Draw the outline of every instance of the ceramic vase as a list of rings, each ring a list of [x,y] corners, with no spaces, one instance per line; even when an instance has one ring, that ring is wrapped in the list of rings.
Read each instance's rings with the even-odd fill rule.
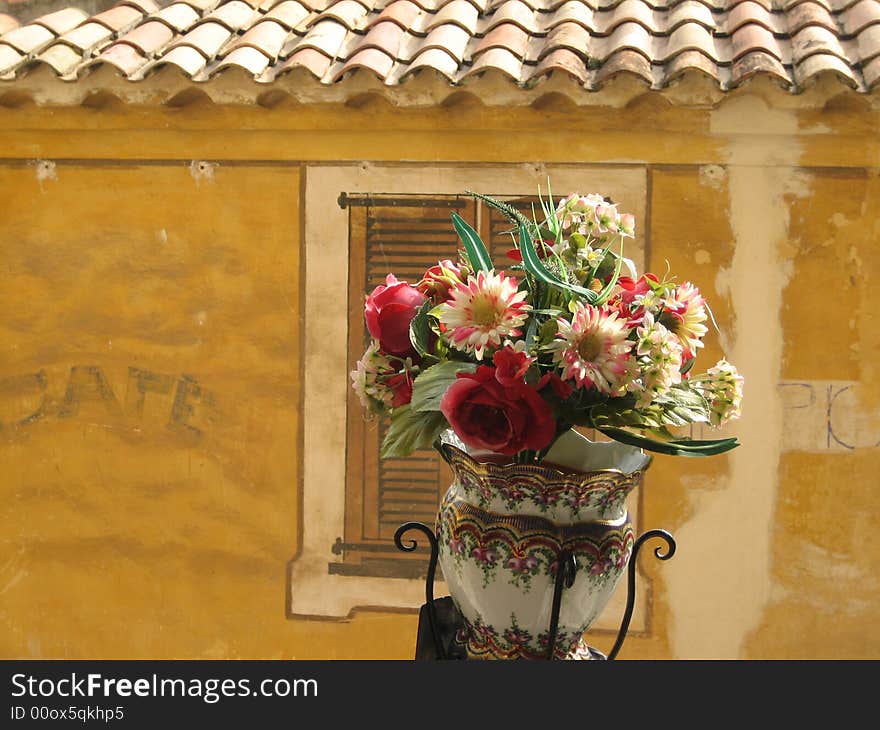
[[[652,458],[641,450],[615,442],[591,442],[574,430],[562,435],[540,465],[518,465],[496,454],[469,450],[450,430],[443,434],[437,446],[455,477],[442,501],[437,520],[439,563],[453,600],[465,623],[455,640],[464,645],[469,659],[549,659],[553,595],[561,555],[570,554],[576,563],[573,583],[563,591],[552,658],[585,658],[592,655],[582,637],[603,610],[627,567],[635,540],[625,501],[628,494],[640,484]]]

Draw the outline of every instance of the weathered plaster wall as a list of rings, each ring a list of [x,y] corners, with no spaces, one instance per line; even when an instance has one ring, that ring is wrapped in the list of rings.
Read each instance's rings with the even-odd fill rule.
[[[721,332],[710,334],[699,363],[708,368],[724,351],[746,375],[745,412],[735,429],[744,446],[730,455],[704,461],[658,457],[640,499],[644,524],[673,530],[680,550],[668,564],[643,557],[642,571],[653,587],[648,633],[628,639],[621,657],[879,657],[876,499],[880,390],[875,384],[878,336],[870,315],[878,308],[877,118],[864,102],[846,93],[818,111],[757,89],[715,106],[685,110],[647,94],[618,109],[580,109],[553,95],[516,112],[486,107],[462,94],[441,109],[400,110],[370,95],[347,107],[220,108],[200,101],[176,108],[128,107],[109,101],[87,107],[43,109],[24,100],[0,109],[0,259],[2,267],[0,346],[0,655],[8,657],[410,657],[416,623],[415,616],[362,610],[343,622],[286,618],[288,563],[298,551],[301,529],[303,310],[302,208],[307,165],[350,161],[603,164],[647,168],[647,212],[640,226],[651,265],[697,282],[709,297]],[[606,651],[613,640],[602,635],[595,643]]]

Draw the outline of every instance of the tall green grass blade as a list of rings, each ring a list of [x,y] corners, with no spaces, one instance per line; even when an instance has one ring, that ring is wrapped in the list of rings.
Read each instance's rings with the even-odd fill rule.
[[[489,272],[493,268],[490,256],[479,236],[475,230],[455,212],[451,214],[454,227],[464,245],[466,253],[474,272],[480,271]]]

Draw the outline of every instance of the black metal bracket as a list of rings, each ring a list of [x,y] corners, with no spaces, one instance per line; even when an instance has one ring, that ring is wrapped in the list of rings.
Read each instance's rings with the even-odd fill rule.
[[[414,539],[405,545],[400,538],[410,530],[419,530],[430,540],[431,554],[426,580],[425,603],[420,614],[420,632],[417,639],[416,658],[430,658],[443,659],[452,658],[440,636],[445,633],[452,633],[461,619],[449,596],[434,600],[433,585],[439,553],[437,538],[431,528],[420,522],[405,522],[397,530],[393,539],[397,548],[406,552],[413,552],[419,546]],[[654,553],[659,560],[669,560],[674,554],[677,546],[673,537],[667,530],[653,529],[641,534],[634,544],[628,567],[627,603],[615,644],[607,657],[588,646],[591,656],[597,659],[614,660],[619,653],[628,632],[635,605],[637,558],[642,546],[651,538],[659,538],[666,542],[666,552],[660,547],[655,548]],[[558,556],[558,568],[555,580],[548,639],[547,660],[552,660],[554,656],[563,591],[572,586],[576,577],[577,563],[573,555],[563,549]],[[424,651],[421,633],[423,616],[427,620],[434,652]]]

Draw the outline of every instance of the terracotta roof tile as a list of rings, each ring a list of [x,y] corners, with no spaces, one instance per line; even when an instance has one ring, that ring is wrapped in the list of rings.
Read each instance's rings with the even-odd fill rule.
[[[672,58],[664,67],[665,76],[664,81],[668,83],[689,71],[696,70],[722,84],[725,82],[725,77],[729,75],[728,71],[717,64],[703,53],[696,51],[685,51]]]
[[[791,79],[782,63],[776,58],[766,53],[758,51],[753,51],[741,56],[731,66],[731,87],[738,86],[758,74],[766,74],[790,85]]]
[[[861,31],[857,37],[856,44],[860,61],[864,63],[876,57],[880,54],[880,25],[872,25]]]
[[[731,35],[743,26],[752,23],[760,25],[773,33],[778,30],[780,14],[775,14],[754,0],[747,0],[731,7],[724,17],[725,21],[723,27],[725,34]],[[784,19],[780,25],[786,25]]]
[[[19,52],[11,46],[4,43],[0,42],[0,77],[4,77],[8,74],[23,61],[26,59],[26,55]]]
[[[422,30],[420,19],[427,15],[416,3],[406,0],[394,0],[387,4],[381,12],[376,17],[369,20],[367,27],[371,26],[384,21],[391,21],[397,23],[403,30]],[[453,2],[464,2],[469,5],[466,0],[453,0]],[[474,14],[476,19],[476,11]]]
[[[605,60],[615,52],[626,49],[635,51],[644,56],[649,63],[653,56],[654,43],[650,34],[641,24],[629,22],[617,27],[609,37],[596,39],[594,56],[600,60]]]
[[[724,16],[716,17],[708,6],[695,0],[687,0],[675,5],[666,13],[655,11],[654,15],[656,32],[660,33],[672,31],[684,23],[698,23],[709,29],[719,28],[719,19]],[[755,3],[749,3],[754,10],[759,11],[763,9]]]
[[[880,56],[879,56],[868,63],[862,70],[867,87],[872,90],[878,86],[880,86]]]
[[[132,45],[117,43],[112,45],[98,56],[96,63],[106,63],[112,65],[127,76],[132,76],[144,66],[147,61],[146,57],[134,47]]]
[[[124,30],[143,19],[144,15],[139,9],[124,5],[118,5],[108,10],[93,16],[92,20],[103,24],[111,30],[117,32]]]
[[[465,78],[491,70],[498,71],[512,80],[518,82],[523,74],[523,64],[521,58],[505,48],[499,47],[493,47],[481,54],[471,67],[461,78]]]
[[[127,44],[135,48],[145,56],[149,56],[169,43],[175,35],[167,25],[158,21],[151,21],[138,26],[133,30],[120,37],[116,45],[121,44]]]
[[[208,70],[209,75],[213,75],[228,67],[236,66],[246,70],[255,77],[261,74],[268,66],[270,62],[270,58],[265,54],[258,50],[249,46],[237,48],[228,53],[216,66]]]
[[[230,0],[232,1],[223,3],[206,15],[205,18],[222,23],[231,31],[236,31],[242,28],[248,27],[255,18],[262,17],[260,13],[242,0]]]
[[[624,23],[631,22],[637,22],[650,31],[662,31],[663,26],[650,6],[640,0],[624,0],[620,5],[599,14],[597,21],[597,31],[608,33]],[[681,9],[686,12],[687,8]]]
[[[335,20],[327,19],[318,21],[311,26],[305,36],[301,39],[293,38],[281,54],[285,57],[294,50],[299,50],[303,48],[313,48],[323,53],[332,59],[336,57],[337,53],[345,42],[348,34],[346,27]]]
[[[785,16],[787,20],[787,31],[789,35],[793,35],[810,26],[820,26],[836,33],[838,27],[831,13],[823,6],[815,2],[804,2],[787,11]]]
[[[166,52],[154,63],[153,68],[157,68],[166,65],[174,65],[191,77],[199,73],[207,65],[207,59],[202,53],[191,46],[178,46]]]
[[[276,75],[280,75],[296,68],[303,68],[308,70],[318,79],[323,78],[332,64],[332,59],[319,51],[312,48],[305,48],[295,52],[280,65],[277,70]]]
[[[842,60],[830,54],[815,54],[794,66],[795,80],[802,85],[807,85],[815,77],[826,73],[835,75],[853,88],[857,88],[859,83],[851,68]]]
[[[749,24],[741,27],[732,34],[732,59],[723,59],[735,61],[746,54],[758,51],[765,52],[784,62],[789,61],[790,52],[783,51],[772,32],[763,26],[756,24]]]
[[[436,48],[445,51],[454,59],[459,62],[464,62],[467,46],[472,37],[458,25],[445,24],[435,28],[428,33],[427,37],[420,42],[418,51]]]
[[[586,30],[595,29],[594,16],[594,11],[588,4],[579,0],[568,0],[551,14],[545,25],[548,30],[564,22],[573,22],[582,25]]]
[[[0,36],[19,26],[18,20],[8,14],[0,13]]]
[[[22,24],[0,13],[0,74],[6,83],[27,75],[31,66],[44,65],[65,79],[81,78],[86,67],[108,63],[132,81],[164,66],[174,66],[185,76],[203,82],[235,67],[264,83],[294,71],[327,85],[365,71],[391,87],[423,72],[437,73],[455,86],[485,73],[497,73],[527,87],[552,73],[567,76],[587,91],[599,89],[621,73],[633,76],[656,89],[691,71],[715,80],[721,90],[733,89],[756,75],[768,75],[793,92],[827,74],[864,93],[880,87],[880,0],[161,0],[121,0],[113,8],[91,17],[71,6]]]
[[[225,25],[217,22],[207,22],[199,25],[177,40],[170,44],[169,49],[175,49],[179,47],[189,47],[196,50],[207,60],[213,59],[219,51],[229,40],[233,34]]]
[[[303,68],[308,70],[317,79],[323,78],[327,71],[333,63],[333,59],[326,56],[313,48],[305,48],[291,55],[288,59],[278,66],[276,73],[276,77],[293,70],[297,68]]]
[[[478,8],[468,0],[452,0],[447,4],[443,6],[435,13],[431,13],[423,25],[425,31],[429,31],[439,26],[447,24],[456,24],[473,36],[477,34],[480,17]]]
[[[373,48],[384,51],[393,58],[398,57],[402,42],[407,32],[393,21],[384,21],[373,25],[357,44],[356,48],[351,49],[352,54],[362,49]]]
[[[201,14],[205,13],[216,7],[223,0],[184,0],[185,3]]]
[[[819,53],[825,53],[834,55],[841,59],[845,59],[847,54],[836,34],[820,26],[808,26],[796,34],[792,39],[792,56],[795,64],[812,55]]]
[[[625,74],[637,77],[649,85],[653,84],[653,76],[650,62],[641,53],[625,50],[616,54],[601,65],[595,75],[595,81],[598,86],[604,85],[619,75]]]
[[[585,83],[588,77],[587,67],[582,58],[573,52],[564,48],[560,48],[552,51],[543,57],[532,76],[534,78],[558,71],[565,73],[575,78],[581,83]]]
[[[855,35],[870,25],[880,23],[880,4],[874,0],[863,0],[837,17],[845,33],[851,35]]]
[[[38,51],[56,38],[54,33],[41,25],[33,25],[29,24],[16,28],[2,36],[3,42],[14,48],[18,51],[24,54],[33,53]]]
[[[295,0],[283,0],[266,13],[264,17],[276,21],[291,31],[297,28],[302,23],[313,14],[306,5]]]
[[[712,61],[726,59],[729,54],[723,46],[725,45],[713,36],[712,32],[701,25],[691,23],[680,26],[668,37],[665,49],[655,55],[662,61],[668,61],[683,52],[694,50],[701,53]]]
[[[540,31],[540,27],[536,17],[536,12],[520,0],[508,0],[502,4],[486,19],[479,30],[484,34],[503,23],[509,23],[514,24],[528,34],[534,34]]]
[[[95,47],[112,37],[113,31],[108,28],[103,24],[95,22],[87,22],[61,36],[58,40],[80,50],[81,54],[87,54]]]
[[[168,6],[153,14],[150,17],[165,23],[177,33],[183,33],[193,25],[201,17],[199,13],[189,5],[183,2],[178,2]]]
[[[78,8],[71,7],[48,14],[35,19],[31,23],[43,26],[56,35],[61,35],[79,25],[89,17],[86,12]]]
[[[333,78],[334,82],[339,80],[352,71],[358,69],[364,69],[370,71],[383,81],[394,65],[394,60],[391,56],[384,52],[374,48],[369,48],[357,52],[337,71]]]
[[[37,57],[35,61],[44,63],[48,65],[63,77],[70,75],[82,61],[82,56],[81,52],[69,45],[61,43],[55,43]]]
[[[572,22],[566,22],[557,26],[551,31],[546,40],[543,51],[539,55],[539,59],[550,52],[554,52],[559,49],[565,49],[580,56],[586,56],[591,43],[590,33],[580,24]]]
[[[279,55],[288,37],[289,32],[287,28],[272,20],[262,20],[254,25],[245,33],[231,43],[225,50],[230,51],[244,47],[250,47],[262,53],[272,61]]]
[[[517,25],[510,23],[504,23],[494,28],[479,41],[471,53],[473,58],[492,48],[503,48],[509,51],[521,60],[525,58],[529,43],[530,36],[527,32]]]
[[[157,3],[152,0],[124,0],[124,3],[133,7],[139,8],[144,14],[150,14],[160,9]]]
[[[363,5],[355,0],[340,0],[318,15],[318,19],[332,18],[338,21],[345,26],[348,30],[352,30],[363,27],[363,20],[369,10]]]
[[[459,68],[459,64],[447,51],[434,48],[430,48],[421,52],[409,63],[409,68],[403,73],[403,79],[423,69],[432,69],[445,77],[451,81],[455,81]]]

